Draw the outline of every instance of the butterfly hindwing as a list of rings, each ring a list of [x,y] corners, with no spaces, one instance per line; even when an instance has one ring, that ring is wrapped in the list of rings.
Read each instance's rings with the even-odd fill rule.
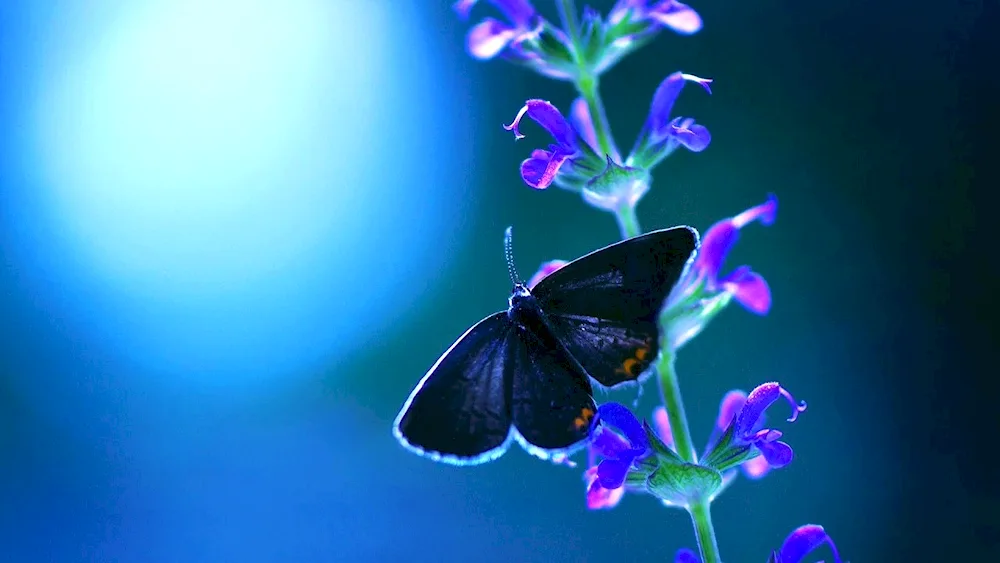
[[[596,381],[608,387],[637,379],[655,359],[658,352],[658,314],[668,294],[680,278],[698,246],[698,233],[689,227],[676,227],[652,232],[616,243],[575,260],[542,279],[532,291],[547,316],[553,333]]]
[[[394,430],[396,437],[409,449],[437,460],[459,465],[477,464],[494,459],[503,454],[509,444],[511,424],[512,357],[522,348],[506,312],[498,312],[477,323],[453,344],[432,367],[413,391],[396,419]]]
[[[511,346],[512,369],[514,374],[511,407],[514,425],[522,439],[522,446],[534,455],[547,458],[556,453],[570,453],[588,437],[590,422],[596,411],[591,384],[584,370],[567,352],[548,329],[540,323],[527,322],[516,325],[515,332],[518,336],[519,346]]]
[[[655,320],[634,319],[629,321],[614,320],[589,316],[558,314],[549,313],[549,326],[577,360],[597,382],[606,387],[610,387],[629,381],[637,381],[655,360],[659,351],[658,328]]]

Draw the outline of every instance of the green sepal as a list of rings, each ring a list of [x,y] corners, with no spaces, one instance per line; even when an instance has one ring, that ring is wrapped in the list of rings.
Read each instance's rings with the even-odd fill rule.
[[[644,419],[642,424],[654,453],[660,463],[675,464],[683,463],[682,459],[662,441],[654,429]]]
[[[543,22],[534,34],[523,41],[521,45],[525,50],[537,55],[547,68],[550,75],[553,69],[557,70],[566,80],[575,80],[579,71],[574,55],[572,46],[563,33],[553,27],[547,22]]]
[[[731,423],[723,434],[707,454],[701,461],[705,465],[713,468],[721,472],[737,467],[746,461],[760,455],[749,444],[733,446],[734,425]]]
[[[702,286],[696,288],[694,293],[684,297],[683,301],[672,305],[662,311],[659,320],[661,339],[661,346],[667,349],[678,349],[697,335],[720,313],[726,308],[733,298],[732,294],[726,291],[722,291],[711,297],[695,300],[702,292]]]
[[[607,154],[605,170],[593,178],[584,185],[582,191],[584,199],[590,204],[599,208],[614,212],[624,206],[634,207],[639,200],[649,190],[651,178],[647,170],[618,164]]]
[[[669,503],[682,506],[687,506],[693,501],[710,498],[722,488],[722,474],[717,470],[696,464],[682,462],[678,463],[662,464],[647,478],[646,488],[653,495]]]

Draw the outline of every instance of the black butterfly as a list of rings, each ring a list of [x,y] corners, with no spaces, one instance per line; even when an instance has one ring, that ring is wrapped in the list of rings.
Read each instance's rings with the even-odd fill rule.
[[[590,379],[605,387],[638,381],[659,354],[657,316],[669,292],[690,263],[699,244],[697,231],[689,227],[674,227],[624,240],[583,256],[548,275],[531,290],[518,280],[510,253],[510,228],[505,237],[508,265],[514,286],[507,311],[495,313],[470,328],[437,360],[410,395],[394,423],[394,434],[406,448],[437,461],[458,465],[478,464],[501,457],[514,439],[533,455],[544,458],[578,449],[586,438],[596,409]]]

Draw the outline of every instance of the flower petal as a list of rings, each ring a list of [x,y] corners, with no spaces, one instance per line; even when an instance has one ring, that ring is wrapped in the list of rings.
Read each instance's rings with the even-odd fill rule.
[[[611,509],[619,503],[625,492],[624,486],[614,489],[609,489],[602,487],[598,481],[596,467],[592,467],[585,472],[585,478],[588,484],[587,493],[586,492],[587,505],[589,509]]]
[[[609,489],[614,489],[622,487],[625,481],[628,472],[632,464],[632,457],[628,455],[626,459],[605,459],[600,462],[597,467],[598,483],[603,487]]]
[[[525,137],[519,130],[520,121],[526,115],[546,129],[564,151],[573,154],[577,149],[577,135],[573,128],[554,105],[546,101],[538,99],[529,99],[517,114],[513,123],[509,125],[504,125],[505,130],[512,131],[517,139]]]
[[[771,292],[765,279],[759,274],[753,271],[747,266],[741,266],[718,282],[723,290],[728,292],[749,311],[763,316],[768,313],[772,303]]]
[[[764,456],[757,456],[743,463],[740,467],[745,476],[751,479],[756,480],[764,477],[771,470],[771,466]]]
[[[469,13],[472,8],[477,2],[479,0],[458,0],[452,5],[453,9],[463,20],[468,18]]]
[[[590,448],[593,453],[604,457],[617,458],[621,453],[632,450],[632,447],[627,440],[615,432],[605,426],[597,425],[591,435]]]
[[[725,395],[720,403],[719,412],[716,423],[716,431],[724,432],[736,415],[747,401],[747,394],[739,390],[731,390]]]
[[[654,138],[661,139],[670,134],[671,114],[674,104],[686,81],[693,81],[700,84],[710,93],[710,79],[703,79],[696,76],[679,72],[674,72],[664,79],[658,87],[654,94],[647,122],[647,126]]]
[[[793,453],[792,449],[788,444],[778,441],[761,441],[755,444],[761,452],[768,465],[773,468],[780,468],[789,464],[793,458]]]
[[[593,149],[595,153],[600,153],[596,133],[595,127],[586,102],[582,97],[575,99],[571,107],[570,120],[572,125],[587,144]]]
[[[556,259],[542,263],[539,269],[529,280],[527,284],[528,288],[532,289],[543,279],[549,275],[567,264],[568,262],[564,260],[560,260]]]
[[[515,29],[510,27],[493,18],[488,18],[471,28],[467,36],[467,50],[474,57],[481,60],[488,60],[499,54],[520,33]]]
[[[764,411],[780,397],[780,385],[776,382],[768,382],[757,387],[750,392],[744,405],[734,419],[735,432],[738,437],[745,437],[751,434],[759,418],[763,415]]]
[[[677,118],[671,122],[670,136],[683,146],[693,152],[700,152],[707,148],[711,141],[711,135],[708,129],[701,125],[694,123],[694,120],[689,118]]]
[[[754,220],[759,220],[763,225],[767,226],[771,225],[775,221],[778,203],[776,196],[770,193],[766,202],[746,210],[738,215],[732,218],[732,222],[737,229],[741,228]]]
[[[665,0],[648,11],[647,17],[683,35],[690,35],[700,31],[703,25],[702,20],[698,13],[688,6],[674,0]]]
[[[634,450],[649,450],[650,446],[648,437],[642,425],[632,412],[626,407],[618,403],[604,403],[598,407],[597,418],[601,423],[605,423],[621,431]]]
[[[724,262],[728,254],[739,238],[739,230],[754,220],[760,220],[763,225],[771,225],[775,220],[777,208],[777,199],[773,194],[769,194],[768,200],[764,203],[749,209],[731,218],[725,219],[716,223],[706,231],[694,267],[699,274],[708,278],[711,287],[717,278]]]
[[[693,551],[689,549],[684,548],[677,551],[675,558],[675,563],[701,563],[699,556]]]
[[[738,239],[739,235],[738,229],[734,227],[731,220],[727,219],[716,223],[707,230],[704,236],[693,267],[699,274],[711,282],[709,286],[714,286],[714,283],[729,252]]]
[[[657,434],[667,447],[675,450],[675,446],[668,416],[665,408],[661,406],[654,408],[653,415],[654,425]]]
[[[822,526],[809,524],[800,527],[793,531],[785,540],[779,552],[778,560],[782,563],[799,563],[808,554],[824,543],[829,545],[833,554],[835,563],[840,563],[841,559],[834,543]]]
[[[508,19],[518,27],[524,28],[529,27],[530,20],[536,14],[535,10],[528,0],[489,0],[493,5],[508,17]]]
[[[539,149],[532,152],[532,157],[522,162],[521,167],[521,175],[526,184],[536,189],[545,189],[551,185],[562,166],[571,155],[558,150],[552,152]]]

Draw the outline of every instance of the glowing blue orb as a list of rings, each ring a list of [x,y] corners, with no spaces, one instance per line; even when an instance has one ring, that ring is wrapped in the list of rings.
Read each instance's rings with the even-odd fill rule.
[[[313,0],[250,3],[233,0],[122,3],[99,10],[60,4],[66,19],[32,40],[45,49],[34,102],[26,118],[33,135],[24,156],[41,179],[35,207],[19,209],[45,224],[46,237],[19,241],[30,267],[58,280],[51,296],[104,350],[149,372],[226,384],[265,381],[332,362],[397,322],[448,258],[437,249],[441,239],[454,237],[462,177],[442,173],[442,154],[453,167],[462,155],[448,115],[431,115],[447,89],[443,73],[434,65],[436,45],[418,22],[420,13],[399,3]]]

